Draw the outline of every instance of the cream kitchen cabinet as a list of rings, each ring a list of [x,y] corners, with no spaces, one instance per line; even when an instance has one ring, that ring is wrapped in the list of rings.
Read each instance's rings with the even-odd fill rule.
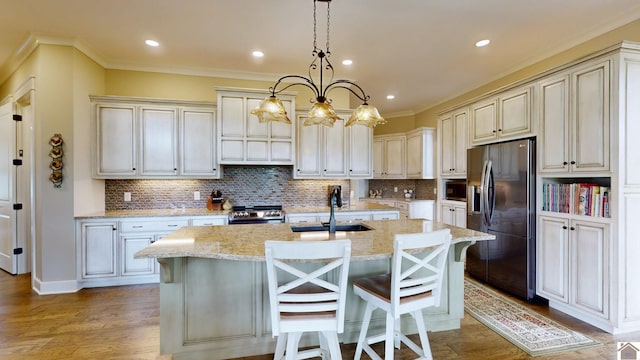
[[[435,220],[434,211],[435,200],[410,200],[394,199],[396,200],[388,199],[367,199],[366,201],[394,207],[399,210],[399,218],[404,219],[415,219],[420,218],[430,220]]]
[[[220,178],[222,174],[222,170],[219,166],[217,161],[216,146],[217,142],[216,133],[215,109],[189,108],[181,108],[180,125],[180,175],[184,176],[202,178]]]
[[[255,90],[216,87],[217,95],[218,132],[219,138],[217,151],[219,164],[256,165],[293,165],[295,148],[294,135],[294,125],[280,122],[271,122],[263,123],[259,122],[257,116],[251,114],[252,110],[259,107],[260,102],[271,93]],[[282,102],[290,119],[295,120],[295,96],[291,94],[279,94],[278,97]]]
[[[532,95],[532,87],[528,86],[523,88],[519,88],[502,93],[497,96],[483,100],[471,106],[471,141],[472,145],[476,145],[517,138],[535,135],[532,126],[532,107],[531,103]]]
[[[466,176],[468,137],[468,110],[465,108],[448,113],[441,117],[439,121],[438,135],[440,139],[440,175],[443,177],[462,177]]]
[[[139,107],[140,117],[140,169],[139,174],[143,177],[148,176],[152,177],[157,176],[178,176],[177,156],[178,144],[178,109],[174,107],[146,106]]]
[[[466,204],[461,202],[449,201],[440,201],[440,222],[451,225],[459,227],[466,228]]]
[[[406,136],[403,134],[395,134],[391,135],[386,135],[374,136],[373,147],[373,177],[384,179],[404,179],[406,175]]]
[[[431,128],[419,128],[406,133],[406,179],[434,179],[435,175],[434,164],[435,156],[434,152],[435,148],[434,144],[435,140],[435,129]]]
[[[539,152],[539,172],[544,173],[574,173],[608,171],[610,167],[610,68],[610,62],[601,60],[540,81],[538,85],[540,97],[539,107],[541,130]]]
[[[89,280],[97,278],[113,278],[117,276],[117,222],[108,220],[98,220],[100,221],[79,222],[76,230],[79,235],[79,249],[78,274],[79,280]]]
[[[610,235],[609,224],[605,222],[588,221],[568,216],[545,216],[539,216],[539,235],[537,241],[537,293],[550,300],[550,305],[573,315],[576,310],[584,314],[605,319],[609,319],[609,267]]]
[[[349,129],[345,129],[346,116],[336,121],[332,127],[328,127],[320,125],[303,126],[307,114],[298,116],[297,123],[297,131],[298,145],[296,153],[296,165],[294,173],[294,178],[348,178],[348,172],[347,163],[348,159],[348,151]]]
[[[349,169],[348,178],[373,178],[373,129],[366,126],[358,125],[347,127],[349,134],[349,150],[348,167]],[[345,114],[345,119],[349,119],[350,114]]]
[[[93,159],[93,177],[105,179],[132,178],[219,178],[221,174],[214,151],[210,149],[216,145],[215,126],[215,110],[210,104],[194,102],[118,97],[110,96],[92,96],[91,100],[94,108],[92,125],[96,140],[92,145]]]

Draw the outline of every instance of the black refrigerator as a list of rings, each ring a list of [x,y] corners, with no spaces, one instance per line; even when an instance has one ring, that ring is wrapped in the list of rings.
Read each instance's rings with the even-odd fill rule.
[[[496,236],[495,240],[478,242],[467,250],[466,271],[473,277],[525,300],[532,300],[535,295],[535,139],[525,139],[476,147],[468,150],[467,157],[467,228],[482,231]]]

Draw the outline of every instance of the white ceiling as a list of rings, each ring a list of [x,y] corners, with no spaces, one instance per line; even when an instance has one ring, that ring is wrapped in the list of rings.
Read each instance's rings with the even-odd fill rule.
[[[335,68],[335,78],[346,78],[356,81],[372,98],[370,103],[378,107],[384,116],[422,110],[631,21],[640,18],[640,0],[333,0],[331,4],[331,60]],[[0,64],[4,64],[32,34],[40,39],[74,41],[96,55],[100,63],[109,68],[142,69],[217,76],[232,73],[234,77],[274,80],[285,74],[305,75],[312,60],[313,21],[313,0],[0,0]],[[325,48],[326,4],[318,3],[318,46]],[[148,48],[142,43],[150,37],[162,43],[159,48]],[[261,49],[266,56],[258,62],[251,57],[251,50]],[[484,38],[492,39],[487,48],[476,48],[473,43]],[[340,63],[345,57],[355,61],[350,69]],[[395,100],[386,100],[386,94],[396,95]]]

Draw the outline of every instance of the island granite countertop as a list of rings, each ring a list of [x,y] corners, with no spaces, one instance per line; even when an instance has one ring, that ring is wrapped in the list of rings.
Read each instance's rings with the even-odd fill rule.
[[[311,232],[293,232],[289,223],[257,225],[253,224],[224,226],[182,227],[135,254],[135,258],[159,258],[194,257],[243,261],[264,261],[264,241],[269,240],[300,241],[340,239],[352,239],[352,260],[369,260],[390,258],[393,253],[393,238],[395,234],[427,232],[447,228],[451,230],[452,244],[456,245],[456,260],[460,261],[464,255],[462,250],[477,241],[494,239],[494,235],[448,225],[438,222],[420,219],[411,219],[407,220],[392,220],[362,221],[361,223],[374,229],[368,231],[352,232],[337,232],[331,236],[327,231]]]

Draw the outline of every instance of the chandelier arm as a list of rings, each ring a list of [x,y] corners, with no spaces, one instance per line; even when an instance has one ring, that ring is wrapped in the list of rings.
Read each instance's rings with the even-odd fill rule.
[[[341,88],[349,90],[351,93],[366,104],[370,98],[364,91],[360,86],[348,80],[337,80],[327,85],[323,92],[324,97],[331,89],[336,88]],[[357,93],[351,86],[356,87],[361,93]]]
[[[277,80],[274,86],[270,88],[273,96],[280,93],[293,86],[298,85],[306,86],[315,92],[316,96],[319,96],[320,92],[317,86],[310,79],[303,76],[297,75],[286,75]],[[276,90],[279,85],[280,85],[282,81],[290,78],[294,78],[303,80],[306,82],[297,82],[289,84],[282,88],[283,89]]]

